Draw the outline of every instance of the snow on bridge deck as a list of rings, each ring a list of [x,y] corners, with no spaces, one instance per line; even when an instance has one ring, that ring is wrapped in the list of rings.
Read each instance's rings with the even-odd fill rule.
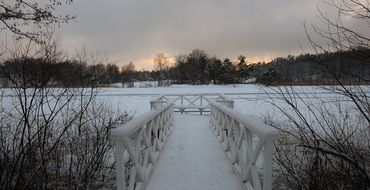
[[[213,131],[209,126],[210,116],[201,115],[185,114],[179,115],[175,114],[175,124],[169,136],[160,158],[145,190],[190,190],[197,189],[222,190],[227,189],[231,190],[242,189],[241,184],[234,172]]]

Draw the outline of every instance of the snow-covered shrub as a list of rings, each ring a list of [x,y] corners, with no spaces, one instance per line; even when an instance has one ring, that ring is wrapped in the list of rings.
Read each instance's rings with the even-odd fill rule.
[[[366,189],[370,187],[370,124],[368,120],[370,113],[370,109],[364,110],[367,112],[362,114],[363,108],[369,107],[370,103],[367,98],[369,87],[353,86],[355,87],[346,87],[347,94],[343,94],[343,88],[339,87],[327,91],[331,93],[319,94],[301,94],[296,91],[294,87],[286,87],[274,88],[275,94],[271,93],[270,103],[274,106],[275,115],[270,115],[267,122],[272,126],[282,130],[284,135],[275,144],[276,150],[275,157],[280,170],[277,182],[287,184],[292,189]],[[352,99],[348,94],[355,96],[358,98]]]
[[[4,89],[0,101],[0,189],[95,189],[112,180],[111,189],[114,185],[114,179],[109,179],[114,177],[112,146],[109,139],[111,129],[128,121],[131,117],[124,111],[113,109],[111,105],[101,101],[97,97],[98,89],[94,88],[93,82],[73,89],[68,81],[57,88],[53,87],[51,71],[43,67],[43,64],[52,64],[60,60],[59,54],[50,47],[46,49],[42,48],[33,53],[33,60],[40,61],[37,68],[28,67],[25,57],[30,55],[32,45],[25,49],[19,48],[12,56],[13,62],[19,64],[15,67],[2,67],[2,70],[15,87],[8,89]],[[77,70],[69,74],[77,75],[81,72]]]

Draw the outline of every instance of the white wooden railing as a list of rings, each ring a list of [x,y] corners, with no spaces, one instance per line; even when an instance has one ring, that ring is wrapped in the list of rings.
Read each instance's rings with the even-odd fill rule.
[[[150,101],[151,109],[158,107],[156,106],[160,106],[164,103],[171,100],[175,100],[174,103],[174,112],[186,113],[191,112],[198,112],[202,115],[205,112],[210,112],[210,107],[207,99],[216,99],[214,100],[221,103],[221,104],[231,108],[233,108],[234,104],[234,101],[226,98],[226,97],[221,94],[217,93],[204,93],[200,94],[170,94],[162,95]]]
[[[164,95],[160,95],[160,96],[150,101],[150,109],[152,110],[157,108],[163,106],[163,104],[168,102],[168,100]]]
[[[220,96],[214,101],[221,103],[220,104],[232,109],[234,108],[234,101],[229,99],[225,96],[222,94],[218,95]],[[208,99],[207,100],[208,102]]]
[[[176,95],[167,94],[150,101],[151,111],[137,118],[130,121],[123,126],[112,130],[111,138],[115,145],[115,153],[117,177],[116,182],[118,190],[123,190],[127,188],[131,190],[144,189],[159,158],[161,150],[170,131],[171,127],[174,123],[173,116],[174,111],[183,113],[190,112],[211,112],[210,125],[215,132],[224,150],[236,173],[242,182],[246,189],[267,190],[272,189],[272,163],[273,141],[279,137],[279,131],[264,124],[257,118],[244,115],[234,110],[234,101],[229,99],[221,94],[192,94]],[[129,179],[126,179],[125,170],[126,156],[131,160],[132,166],[130,170]],[[256,166],[256,162],[259,158],[263,159],[262,183]]]
[[[211,115],[210,124],[218,138],[224,150],[236,173],[242,182],[246,189],[254,189],[259,190],[261,189],[268,190],[272,189],[272,164],[273,142],[275,140],[279,137],[279,131],[276,129],[266,125],[257,118],[244,115],[220,103],[210,99],[207,99],[211,107]],[[258,170],[256,166],[256,162],[259,157],[263,160],[262,185]]]
[[[115,148],[116,172],[116,184],[118,190],[124,190],[128,187],[129,190],[137,190],[144,189],[160,156],[161,151],[172,126],[173,126],[173,109],[174,101],[169,102],[164,102],[160,105],[156,105],[156,108],[145,114],[128,122],[124,126],[112,130],[111,135],[111,139],[114,143]],[[126,179],[125,170],[125,165],[127,161],[127,155],[130,160],[132,165],[130,170],[129,179]],[[128,186],[126,183],[128,180]]]

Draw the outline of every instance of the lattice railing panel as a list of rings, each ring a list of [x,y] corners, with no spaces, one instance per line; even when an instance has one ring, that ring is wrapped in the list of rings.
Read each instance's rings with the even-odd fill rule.
[[[213,99],[218,102],[232,109],[234,105],[234,101],[226,98],[226,97],[221,94],[213,93],[204,93],[202,94],[172,94],[162,95],[154,99],[150,102],[151,106],[151,109],[155,109],[162,106],[166,102],[174,100],[174,107],[173,107],[175,112],[187,113],[188,112],[199,112],[201,115],[205,112],[210,112],[210,106],[208,100],[209,99]]]
[[[154,110],[125,124],[122,128],[113,129],[111,137],[115,144],[115,154],[117,173],[117,189],[126,189],[133,190],[144,189],[159,158],[160,153],[169,134],[171,128],[174,124],[173,111],[173,102],[162,105],[162,108]],[[129,173],[128,188],[126,184],[125,171],[124,165],[125,164],[125,153],[128,156],[132,164]]]
[[[272,143],[279,135],[278,131],[258,121],[249,122],[247,117],[225,106],[221,103],[210,100],[209,99],[211,107],[211,115],[210,126],[214,131],[236,173],[244,185],[246,189],[254,189],[258,190],[262,189],[272,189],[272,155],[273,145]],[[256,164],[258,157],[263,158],[263,177],[260,179],[258,170]],[[254,124],[254,126],[250,126],[250,124]]]

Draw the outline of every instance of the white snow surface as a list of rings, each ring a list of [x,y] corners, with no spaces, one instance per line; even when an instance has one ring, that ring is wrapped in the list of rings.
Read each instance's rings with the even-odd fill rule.
[[[175,125],[167,140],[160,158],[154,170],[151,178],[145,190],[226,190],[224,189],[233,190],[242,189],[241,183],[236,176],[221,147],[221,146],[209,125],[209,116],[187,114],[175,115]]]
[[[105,101],[115,107],[119,107],[122,110],[126,110],[133,115],[137,117],[149,111],[150,111],[149,101],[162,94],[186,94],[209,93],[220,93],[224,94],[229,98],[235,101],[235,110],[247,115],[254,115],[258,117],[263,118],[267,115],[275,114],[276,110],[267,101],[278,98],[278,95],[274,95],[276,87],[266,87],[253,84],[241,84],[237,85],[174,85],[167,87],[145,88],[104,88],[100,89],[99,95],[103,101]],[[329,86],[296,86],[291,88],[300,94],[302,98],[311,97],[319,97],[329,101],[340,101],[344,97],[339,97],[338,94],[333,93],[323,88],[329,88]],[[364,90],[370,93],[370,86],[364,86]],[[273,93],[268,95],[266,92]],[[278,100],[276,103],[280,103]]]
[[[229,98],[235,101],[235,105],[234,109],[246,115],[253,115],[264,119],[266,116],[277,117],[280,111],[275,108],[268,102],[272,99],[278,100],[280,95],[276,95],[277,87],[268,87],[251,84],[240,84],[236,85],[174,85],[166,87],[144,88],[99,88],[98,99],[108,106],[127,112],[135,117],[142,115],[150,110],[149,101],[162,94],[187,94],[210,93],[221,93],[225,95]],[[339,102],[347,107],[352,106],[346,99],[339,95],[330,91],[330,86],[295,86],[291,88],[300,94],[301,98],[305,99],[311,97],[318,97],[327,103],[335,102]],[[13,105],[13,99],[17,98],[12,89],[0,89],[1,104],[3,104],[7,107],[13,107],[18,105]],[[363,86],[363,90],[370,96],[370,85]],[[277,105],[287,106],[280,101],[276,101]],[[314,102],[315,104],[319,105],[324,102]]]

